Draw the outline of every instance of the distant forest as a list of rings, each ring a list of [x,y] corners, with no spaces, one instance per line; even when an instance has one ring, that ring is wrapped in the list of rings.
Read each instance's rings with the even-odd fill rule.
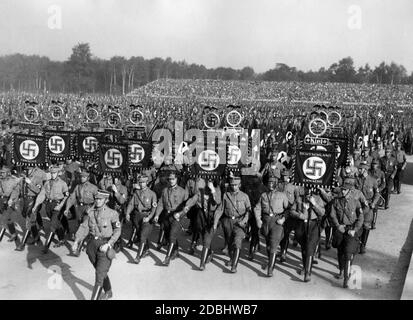
[[[159,58],[145,59],[139,56],[134,56],[128,59],[121,56],[115,56],[108,60],[101,59],[94,56],[88,43],[79,43],[73,47],[70,57],[65,62],[53,61],[44,56],[16,54],[0,56],[0,91],[16,90],[36,92],[40,91],[59,92],[87,92],[111,94],[126,94],[135,88],[160,78],[185,79],[257,80],[274,81],[331,82],[394,84],[413,84],[413,72],[408,76],[405,67],[392,62],[388,64],[384,62],[373,68],[366,64],[356,70],[352,57],[346,57],[326,68],[322,67],[317,71],[301,71],[282,63],[275,63],[274,68],[262,73],[256,73],[252,67],[247,66],[239,70],[225,67],[211,68],[196,64],[189,64],[184,61],[174,61],[169,57],[165,59]]]

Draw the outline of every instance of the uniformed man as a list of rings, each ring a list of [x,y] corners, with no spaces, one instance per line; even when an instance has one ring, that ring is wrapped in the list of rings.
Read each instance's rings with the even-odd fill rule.
[[[73,191],[70,195],[66,202],[66,206],[64,214],[68,218],[70,208],[75,205],[76,220],[77,224],[76,231],[82,222],[85,215],[88,209],[93,205],[94,201],[94,197],[96,194],[98,189],[97,186],[89,182],[89,172],[83,169],[80,174],[80,184],[76,185]],[[74,253],[76,255],[80,255],[80,250]],[[82,245],[78,248],[81,249]]]
[[[285,221],[285,212],[289,205],[289,200],[287,196],[284,192],[277,191],[278,180],[274,177],[269,177],[267,183],[268,191],[263,193],[260,198],[254,209],[254,213],[258,228],[260,229],[265,239],[268,259],[267,274],[268,277],[272,277],[276,256],[276,252],[279,244],[283,236],[283,225]]]
[[[403,175],[405,169],[407,164],[405,151],[401,149],[401,145],[400,143],[396,143],[395,145],[396,149],[395,154],[397,166],[397,171],[394,180],[394,188],[396,193],[400,195],[401,189],[401,182]]]
[[[109,174],[108,174],[103,176],[103,177],[99,183],[99,188],[108,191],[110,195],[108,203],[107,202],[108,207],[120,213],[120,220],[122,224],[124,217],[124,209],[128,195],[127,189],[125,185],[123,185],[119,177],[115,177]],[[122,248],[123,244],[122,243],[122,238],[120,237],[114,247],[116,252],[119,252]]]
[[[67,184],[58,176],[59,172],[59,167],[52,167],[49,171],[51,176],[50,180],[46,181],[37,197],[32,210],[33,214],[38,210],[39,205],[46,201],[45,210],[47,215],[51,222],[50,233],[47,238],[43,252],[47,253],[51,243],[55,234],[58,236],[58,243],[53,247],[61,247],[64,243],[64,238],[65,230],[68,231],[68,223],[67,218],[63,215],[63,211],[62,209],[65,202],[69,195]]]
[[[75,187],[76,182],[77,178],[77,175],[80,171],[80,165],[78,162],[74,161],[71,159],[67,159],[64,168],[68,181],[67,182],[69,189],[70,190]]]
[[[75,252],[79,250],[78,248],[85,238],[90,234],[91,236],[87,246],[87,253],[90,261],[96,270],[95,275],[95,283],[92,294],[91,300],[106,299],[110,299],[113,295],[108,274],[114,254],[112,248],[114,244],[120,236],[121,232],[121,225],[119,219],[119,215],[116,211],[109,208],[106,204],[108,201],[110,194],[104,190],[98,190],[94,196],[95,199],[94,206],[88,209],[85,218],[81,224],[76,234],[75,240],[72,246],[72,251]],[[100,298],[103,287],[104,295]]]
[[[246,193],[249,197],[252,209],[258,202],[263,192],[267,191],[267,187],[263,184],[261,180],[258,176],[248,175],[242,175],[241,187],[242,191]],[[254,260],[255,253],[260,250],[260,240],[259,229],[256,222],[255,216],[251,215],[249,222],[249,233],[250,245],[248,258],[250,261]]]
[[[170,260],[175,258],[178,256],[179,248],[178,237],[179,231],[183,228],[180,220],[184,215],[185,213],[183,209],[188,198],[188,191],[177,185],[178,181],[177,173],[173,171],[169,173],[168,178],[169,186],[163,190],[161,197],[158,201],[154,221],[157,223],[162,212],[164,216],[162,223],[169,244],[166,257],[162,264],[169,267]]]
[[[11,200],[10,202],[10,197],[13,190],[17,187],[19,183],[19,179],[13,175],[12,176],[10,168],[3,166],[0,170],[0,213],[1,219],[0,238],[0,242],[3,238],[7,225],[10,235],[9,242],[18,242],[18,236],[16,232],[14,223],[12,219],[12,214],[16,211]]]
[[[283,170],[281,173],[283,181],[279,185],[279,190],[285,193],[289,201],[289,207],[286,211],[286,220],[283,225],[284,229],[284,235],[281,241],[280,246],[281,249],[280,262],[285,262],[289,243],[289,237],[292,230],[296,235],[296,231],[299,224],[299,220],[297,216],[291,215],[291,208],[299,198],[299,196],[304,196],[304,189],[305,188],[293,185],[290,181],[291,177],[291,170]]]
[[[198,197],[199,189],[205,190],[206,186],[206,181],[202,178],[198,177],[196,178],[189,178],[186,183],[185,188],[187,190],[189,199],[191,199],[191,205],[186,208],[187,213],[187,217],[190,221],[189,228],[192,235],[192,239],[189,253],[192,255],[195,253],[196,247],[201,236],[201,232],[200,227],[197,223],[199,218],[197,216],[199,212],[197,207],[193,205]]]
[[[223,228],[225,240],[229,247],[230,259],[226,264],[228,267],[231,263],[231,272],[236,273],[243,239],[245,238],[245,232],[251,210],[251,204],[248,196],[240,190],[240,184],[241,180],[240,177],[234,176],[229,180],[229,192],[224,193],[222,202],[217,211],[214,221],[214,229],[216,230],[220,219],[222,215],[221,221]]]
[[[381,166],[383,171],[385,175],[386,182],[386,186],[383,191],[383,197],[385,201],[385,210],[388,209],[389,205],[390,198],[392,187],[393,189],[393,181],[397,172],[397,162],[395,158],[394,158],[392,154],[392,150],[390,148],[386,148],[386,155],[382,158],[381,159]]]
[[[351,190],[353,186],[347,181],[345,181],[337,197],[333,201],[331,209],[331,219],[333,226],[333,247],[337,249],[338,255],[339,273],[335,278],[342,279],[344,274],[344,280],[343,287],[348,289],[348,282],[350,275],[350,269],[354,256],[357,252],[359,243],[359,239],[363,225],[364,217],[363,213],[361,211],[360,201],[355,196],[354,191]]]
[[[43,186],[43,184],[48,178],[45,172],[36,166],[31,168],[26,168],[26,172],[17,187],[13,190],[10,199],[15,204],[19,197],[22,199],[22,214],[26,221],[26,231],[20,244],[16,249],[18,251],[23,251],[29,236],[31,234],[35,243],[42,245],[39,233],[39,229],[43,228],[43,222],[39,211],[33,212],[33,208],[37,196],[40,192]]]
[[[189,198],[184,209],[187,213],[192,208],[196,209],[194,213],[196,219],[194,223],[196,226],[196,232],[199,232],[202,239],[203,248],[200,260],[200,266],[199,268],[201,271],[205,269],[205,264],[213,259],[213,252],[211,248],[211,243],[215,233],[214,224],[214,217],[217,209],[221,202],[221,193],[219,187],[215,187],[213,181],[208,181],[204,186],[198,187],[195,194]]]
[[[377,215],[377,203],[380,197],[376,178],[369,174],[368,169],[369,167],[367,162],[362,162],[359,168],[359,174],[356,179],[355,187],[363,193],[364,197],[362,201],[362,208],[364,217],[363,220],[363,226],[362,230],[361,239],[360,253],[363,254],[366,252],[366,246],[370,230],[372,225],[376,223]],[[365,203],[363,206],[363,201]]]
[[[139,237],[139,245],[138,252],[134,261],[138,265],[141,258],[146,257],[149,253],[149,236],[152,230],[151,220],[154,216],[157,205],[157,198],[155,193],[149,189],[147,185],[149,178],[147,175],[143,174],[138,177],[139,189],[135,189],[127,206],[125,214],[127,222],[131,220],[131,213],[133,213],[132,222],[136,230]]]
[[[373,160],[371,165],[371,169],[369,170],[369,174],[375,178],[377,182],[379,193],[381,198],[384,200],[384,199],[381,195],[383,194],[384,190],[386,187],[386,180],[384,172],[381,169],[381,165],[379,160]],[[371,229],[375,229],[375,226],[377,218],[377,210],[374,211],[375,214],[373,218],[374,218],[371,226]]]
[[[272,151],[269,156],[269,162],[266,163],[264,167],[261,171],[260,174],[262,175],[262,179],[265,185],[267,179],[271,176],[276,178],[279,179],[281,178],[281,171],[287,168],[280,162],[277,160],[278,156],[278,151]]]
[[[294,217],[298,218],[298,225],[296,231],[296,235],[301,247],[302,258],[304,277],[304,281],[307,282],[311,281],[311,274],[313,262],[313,257],[316,252],[320,237],[320,222],[325,213],[325,203],[319,194],[310,194],[310,189],[305,189],[304,197],[299,197],[292,208],[290,214]]]

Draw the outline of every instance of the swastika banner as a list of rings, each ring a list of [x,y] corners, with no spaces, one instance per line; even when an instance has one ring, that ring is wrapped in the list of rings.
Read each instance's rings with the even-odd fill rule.
[[[200,152],[195,162],[191,168],[191,176],[200,177],[207,179],[209,178],[214,179],[223,176],[225,171],[225,159],[221,159],[218,153],[214,150],[207,149]]]
[[[96,153],[98,157],[96,161],[98,164],[98,173],[105,174],[111,174],[117,176],[124,174],[127,169],[128,157],[128,146],[122,143],[118,143],[100,142],[98,146],[98,152]]]
[[[45,130],[44,134],[46,142],[45,144],[46,148],[46,158],[48,162],[70,159],[73,155],[72,144],[72,132],[68,131],[63,131]]]
[[[45,152],[45,141],[44,136],[22,134],[14,133],[12,141],[12,159],[15,164],[28,166],[43,165],[46,161]]]
[[[76,142],[76,148],[79,159],[84,160],[91,160],[95,159],[96,155],[96,152],[98,149],[99,142],[102,136],[102,133],[96,132],[78,132]]]
[[[298,185],[302,185],[308,187],[331,187],[335,182],[337,162],[335,156],[335,152],[311,150],[303,150],[297,149],[293,161],[293,182]]]
[[[139,139],[134,140],[130,139],[123,139],[123,143],[127,145],[128,149],[128,165],[129,169],[134,170],[142,168],[147,168],[151,166],[152,154],[152,141],[149,140]]]

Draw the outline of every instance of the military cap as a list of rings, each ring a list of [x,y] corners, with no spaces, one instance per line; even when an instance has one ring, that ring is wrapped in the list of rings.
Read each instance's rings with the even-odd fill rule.
[[[146,174],[140,174],[139,176],[138,174],[137,181],[140,182],[147,182],[149,178]]]
[[[89,176],[89,172],[85,169],[82,169],[80,172],[80,176]]]
[[[369,167],[369,166],[367,161],[362,161],[359,166],[359,168],[361,168],[368,169]]]
[[[99,189],[94,197],[96,199],[108,199],[110,195],[110,193],[105,190],[103,190]]]
[[[355,180],[351,178],[346,178],[343,183],[342,188],[345,189],[349,189],[353,188],[355,184]]]
[[[241,182],[241,177],[237,176],[231,176],[229,180],[229,183],[232,184],[237,184]]]
[[[286,169],[281,171],[281,176],[291,176],[291,171]]]

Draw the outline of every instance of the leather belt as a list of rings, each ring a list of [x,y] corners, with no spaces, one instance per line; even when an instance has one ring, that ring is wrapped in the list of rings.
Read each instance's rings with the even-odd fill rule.
[[[55,200],[48,199],[44,200],[49,203],[56,202],[60,202],[64,199]]]
[[[97,240],[109,241],[111,237],[106,237],[94,236],[94,239]]]

